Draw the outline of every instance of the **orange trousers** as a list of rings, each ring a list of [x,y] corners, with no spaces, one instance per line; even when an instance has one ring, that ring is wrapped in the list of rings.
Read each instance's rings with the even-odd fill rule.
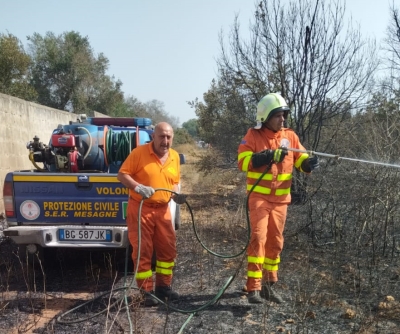
[[[138,287],[146,291],[150,291],[154,290],[153,283],[153,275],[151,267],[151,262],[154,249],[156,253],[156,286],[167,286],[171,285],[172,277],[172,270],[174,266],[174,261],[176,257],[176,237],[174,228],[171,221],[171,214],[168,204],[147,206],[144,201],[141,210],[141,236],[140,258],[136,275],[136,280]],[[128,237],[133,249],[132,256],[135,270],[137,263],[139,238],[138,229],[138,213],[140,203],[132,199],[129,199],[127,214]]]
[[[255,197],[253,200],[250,196],[249,201],[251,235],[249,245],[247,249],[248,261],[247,286],[247,291],[261,290],[262,282],[276,282],[278,279],[278,268],[280,260],[280,255],[283,248],[284,240],[283,233],[285,225],[287,213],[287,204],[273,203]]]

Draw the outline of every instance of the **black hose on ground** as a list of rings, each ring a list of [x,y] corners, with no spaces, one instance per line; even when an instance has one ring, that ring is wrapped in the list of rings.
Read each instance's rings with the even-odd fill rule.
[[[140,255],[140,239],[141,231],[140,224],[138,224],[139,243],[138,248],[139,249],[136,268],[133,277],[129,286],[126,286],[127,270],[129,257],[129,247],[126,248],[125,268],[124,277],[124,286],[119,288],[113,289],[95,298],[77,306],[63,313],[57,317],[56,321],[61,324],[70,324],[83,322],[98,316],[108,311],[113,307],[117,305],[121,307],[123,302],[126,308],[130,325],[130,333],[133,333],[132,328],[132,324],[129,313],[129,306],[127,292],[131,289],[135,289],[140,291],[145,294],[149,294],[149,293],[133,286],[137,272]],[[111,300],[112,294],[122,290],[124,291],[124,296],[119,298],[113,303],[103,310],[85,318],[74,320],[62,320],[65,316],[77,310],[98,299],[100,299],[107,295],[110,295],[109,300]],[[184,201],[190,213],[194,232],[197,239],[203,248],[212,255],[222,258],[234,258],[243,254],[246,250],[249,243],[251,234],[249,214],[249,196],[260,181],[270,168],[271,164],[270,163],[249,191],[246,197],[246,208],[247,234],[247,239],[245,247],[238,254],[228,255],[223,255],[212,251],[204,245],[198,234],[192,209],[187,201]],[[203,310],[216,303],[231,284],[238,273],[246,256],[244,254],[234,275],[230,276],[222,287],[214,297],[202,305],[194,309],[188,310],[179,309],[168,303],[168,308],[177,312],[190,315],[181,328],[179,332],[180,334],[184,328],[195,314]],[[140,221],[142,207],[144,199],[143,198],[139,205],[138,221]],[[167,191],[176,194],[178,194],[170,189],[159,188],[154,191]],[[155,296],[150,295],[161,303],[166,304],[166,303]]]

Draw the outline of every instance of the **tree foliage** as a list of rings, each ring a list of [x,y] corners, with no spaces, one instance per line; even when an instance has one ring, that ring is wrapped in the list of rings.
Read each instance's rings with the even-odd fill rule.
[[[107,114],[118,108],[123,101],[123,94],[121,90],[122,83],[107,75],[108,59],[101,53],[96,57],[87,37],[82,37],[79,33],[72,31],[56,36],[49,31],[44,37],[36,33],[29,37],[29,51],[33,62],[31,83],[38,93],[38,102],[53,108],[75,112],[89,112],[93,110]]]
[[[190,136],[195,139],[199,139],[199,136],[198,123],[197,119],[191,119],[183,123],[182,124],[182,128],[185,129]]]
[[[152,100],[146,103],[141,102],[136,97],[130,96],[125,99],[123,104],[121,104],[119,109],[115,110],[112,114],[113,116],[124,117],[139,117],[150,118],[154,125],[160,122],[168,122],[176,130],[179,126],[179,120],[177,117],[169,115],[165,110],[164,103],[158,100]]]
[[[194,104],[201,131],[205,131],[212,137],[212,133],[226,134],[225,140],[220,142],[215,138],[214,147],[223,147],[228,143],[234,142],[237,148],[240,138],[245,132],[245,127],[255,122],[255,106],[264,95],[270,92],[280,92],[288,102],[292,111],[288,124],[297,132],[302,142],[309,148],[315,149],[320,145],[321,129],[332,117],[341,118],[362,105],[373,83],[372,76],[377,65],[375,43],[361,39],[361,33],[350,26],[344,31],[344,19],[345,7],[338,2],[328,2],[303,0],[290,2],[286,6],[277,0],[261,0],[256,7],[250,31],[250,37],[243,39],[240,34],[240,25],[237,16],[230,33],[228,46],[225,45],[223,36],[221,36],[221,55],[218,60],[219,76],[218,81],[212,83],[211,87],[204,97],[204,103]]]
[[[174,145],[189,144],[194,144],[194,142],[193,137],[189,134],[185,128],[179,128],[174,130]]]
[[[224,157],[227,161],[234,162],[237,158],[236,154],[238,145],[242,136],[251,124],[246,117],[248,110],[248,105],[245,101],[245,99],[238,91],[235,87],[226,87],[222,82],[213,80],[210,89],[203,95],[204,103],[197,100],[190,103],[194,108],[199,121],[197,121],[200,138],[222,152]]]
[[[103,53],[96,55],[90,45],[88,37],[82,37],[78,32],[70,31],[57,36],[53,32],[48,32],[43,36],[37,33],[27,37],[29,53],[25,53],[24,49],[21,43],[15,36],[0,34],[0,92],[22,98],[29,101],[33,101],[52,108],[91,115],[94,110],[111,116],[130,117],[144,117],[151,118],[154,124],[165,120],[177,129],[179,125],[179,119],[168,114],[165,110],[163,102],[154,99],[144,104],[134,97],[125,98],[122,89],[122,82],[106,74],[110,63]]]
[[[29,67],[31,63],[30,57],[26,54],[22,45],[18,38],[10,34],[0,34],[0,92],[27,100],[31,101],[36,99],[37,95],[34,89],[29,85]]]

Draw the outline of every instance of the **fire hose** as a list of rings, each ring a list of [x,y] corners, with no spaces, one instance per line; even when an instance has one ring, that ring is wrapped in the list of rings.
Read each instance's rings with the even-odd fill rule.
[[[102,294],[94,299],[85,302],[65,312],[57,317],[57,322],[61,324],[70,324],[82,322],[98,316],[105,313],[111,308],[115,306],[125,307],[130,328],[130,333],[133,333],[133,329],[131,319],[129,313],[128,296],[127,294],[129,290],[134,289],[139,290],[146,295],[150,295],[161,303],[165,304],[165,302],[161,300],[154,295],[133,286],[137,271],[140,258],[140,253],[141,231],[140,224],[138,224],[138,228],[139,242],[138,247],[139,251],[137,257],[136,264],[131,282],[128,284],[126,280],[127,278],[127,262],[130,257],[128,251],[129,247],[126,248],[125,264],[124,285],[123,287],[115,288]],[[234,258],[243,255],[238,267],[233,275],[229,276],[227,280],[214,296],[208,301],[196,308],[190,309],[180,309],[168,303],[168,309],[184,314],[190,314],[178,333],[181,334],[186,326],[195,314],[217,303],[239,273],[242,263],[246,257],[245,254],[250,238],[250,224],[248,212],[248,199],[254,188],[269,169],[271,165],[269,165],[257,181],[249,192],[246,199],[247,236],[245,246],[236,254],[230,255],[217,253],[207,248],[199,236],[198,231],[195,226],[195,219],[191,208],[186,200],[185,203],[189,210],[191,216],[194,233],[198,241],[207,252],[215,256],[222,258]],[[94,300],[102,298],[108,295],[110,301],[115,293],[122,290],[124,294],[106,308],[90,316],[84,318],[73,320],[64,320],[63,318],[67,315],[93,302]],[[139,205],[138,220],[139,222],[141,218],[141,210],[144,198],[143,198]],[[156,191],[162,190],[177,194],[169,189],[157,188]]]
[[[307,153],[310,155],[315,155],[329,158],[333,158],[337,160],[344,160],[356,162],[366,163],[384,166],[398,168],[400,168],[400,165],[393,164],[368,160],[361,159],[355,158],[344,157],[337,155],[319,152],[308,150],[294,149],[296,148],[281,147],[289,151],[297,152],[302,153]]]
[[[207,250],[207,252],[215,256],[223,258],[232,258],[237,257],[243,254],[247,248],[250,236],[250,230],[248,202],[249,197],[255,187],[267,172],[271,166],[269,164],[260,177],[247,194],[246,203],[246,215],[248,227],[246,244],[238,254],[230,255],[225,255],[216,253],[206,247],[201,239],[198,235],[192,211],[190,205],[186,202],[188,208],[191,216],[195,236],[203,248]],[[224,285],[219,290],[217,294],[207,302],[197,308],[188,310],[180,309],[170,304],[169,303],[168,308],[177,312],[190,315],[181,328],[179,333],[182,333],[185,327],[195,314],[203,310],[216,303],[231,284],[237,275],[241,266],[241,264],[234,274],[235,275],[230,276]],[[342,156],[309,150],[304,150],[285,147],[281,147],[289,151],[309,154],[310,156],[315,155],[328,158],[332,158],[338,160],[344,160],[356,162],[366,163],[396,168],[400,168],[400,165],[354,158],[342,157]],[[132,285],[134,281],[138,267],[136,266],[135,272],[132,279],[131,284],[127,285],[125,280],[123,287],[114,289],[101,295],[96,298],[100,298],[106,295],[110,295],[120,290],[124,290],[124,295],[111,305],[112,306],[119,304],[121,307],[124,303],[127,313],[130,326],[130,333],[133,332],[131,320],[129,316],[129,309],[127,292],[130,289],[135,289]],[[70,321],[62,320],[63,317],[72,312],[93,301],[93,300],[84,303],[58,316],[57,322],[63,324],[70,324],[85,321],[106,312],[107,308],[87,318]],[[127,263],[129,256],[128,249],[127,247],[126,254],[125,272],[124,281],[127,277]],[[140,220],[141,210],[143,199],[140,204],[138,219]],[[151,296],[163,304],[163,302],[153,295]],[[140,255],[140,251],[139,250],[137,261],[138,264]],[[173,191],[166,189],[156,189],[159,190],[166,190],[174,193]],[[139,225],[139,243],[140,241],[140,223]],[[140,249],[140,243],[138,248]],[[149,294],[144,291],[142,292]]]

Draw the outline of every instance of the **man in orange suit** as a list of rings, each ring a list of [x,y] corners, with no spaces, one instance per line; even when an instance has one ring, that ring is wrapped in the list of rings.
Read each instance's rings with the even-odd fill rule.
[[[163,122],[156,125],[153,134],[153,140],[149,143],[137,147],[133,149],[122,165],[117,176],[119,181],[129,189],[129,198],[127,216],[128,236],[133,249],[132,258],[135,263],[139,252],[138,246],[139,244],[138,223],[141,227],[140,252],[140,258],[136,275],[136,281],[139,288],[145,292],[145,306],[156,306],[158,302],[153,295],[162,300],[166,298],[173,300],[179,297],[178,293],[172,290],[171,284],[176,255],[176,238],[168,203],[172,199],[178,204],[183,204],[186,200],[186,195],[178,194],[180,178],[180,161],[179,154],[171,148],[173,140],[173,128],[167,123]],[[155,291],[154,293],[151,262],[154,249],[156,254],[156,270]],[[138,221],[139,203],[144,199],[141,211],[140,223]],[[154,191],[158,188],[167,189],[175,192],[172,196],[170,191]]]
[[[285,148],[292,148],[305,151],[294,131],[283,126],[290,110],[282,96],[276,93],[270,93],[263,97],[257,105],[257,125],[249,130],[241,142],[238,149],[238,168],[247,173],[247,192],[251,192],[249,199],[249,211],[251,230],[251,237],[247,251],[248,259],[247,284],[248,298],[249,303],[259,304],[263,302],[263,298],[277,303],[282,303],[283,299],[272,286],[278,279],[278,269],[284,241],[283,235],[288,205],[291,201],[290,189],[292,181],[293,166],[302,172],[309,173],[320,165],[317,156],[310,157],[307,153],[291,151]],[[267,171],[261,180],[260,178],[265,170]]]

